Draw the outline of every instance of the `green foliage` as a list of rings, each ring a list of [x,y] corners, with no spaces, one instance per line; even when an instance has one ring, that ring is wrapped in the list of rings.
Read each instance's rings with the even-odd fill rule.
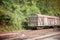
[[[24,28],[27,27],[28,20],[28,16],[31,14],[43,14],[47,15],[60,16],[60,12],[58,7],[60,6],[57,6],[57,0],[0,0],[0,25],[5,26],[3,27],[8,26],[6,28],[8,29],[5,29],[11,31],[15,30],[19,30],[23,29],[24,26]],[[57,12],[57,10],[58,10],[58,11]]]
[[[11,17],[7,15],[2,13],[2,15],[0,12],[0,25],[4,26],[7,25],[8,26],[12,24],[11,21]]]

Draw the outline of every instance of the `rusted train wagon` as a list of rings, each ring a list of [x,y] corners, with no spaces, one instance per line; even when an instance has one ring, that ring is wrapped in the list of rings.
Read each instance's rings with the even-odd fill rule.
[[[36,27],[37,29],[41,29],[47,27],[56,27],[60,26],[60,18],[59,17],[51,16],[44,15],[38,14],[33,14],[29,16],[29,19],[28,26],[32,27]]]

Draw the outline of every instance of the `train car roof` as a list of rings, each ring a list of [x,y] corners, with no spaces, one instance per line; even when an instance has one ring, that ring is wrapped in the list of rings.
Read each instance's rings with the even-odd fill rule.
[[[30,17],[35,15],[39,17],[45,17],[54,18],[58,18],[60,17],[52,16],[47,15],[37,14],[31,14]]]
[[[45,15],[37,14],[38,16],[45,17],[55,18],[59,18],[60,17],[53,16]]]

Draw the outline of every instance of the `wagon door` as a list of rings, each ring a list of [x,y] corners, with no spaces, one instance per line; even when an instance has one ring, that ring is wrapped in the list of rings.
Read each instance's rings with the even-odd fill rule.
[[[55,24],[55,19],[53,18],[48,18],[48,25],[50,26],[54,26]]]
[[[55,25],[58,26],[60,25],[60,19],[57,19],[56,17],[55,21]]]
[[[46,16],[44,19],[44,26],[48,26],[48,18]]]
[[[43,26],[44,24],[44,17],[37,17],[39,18],[38,21],[38,26]]]

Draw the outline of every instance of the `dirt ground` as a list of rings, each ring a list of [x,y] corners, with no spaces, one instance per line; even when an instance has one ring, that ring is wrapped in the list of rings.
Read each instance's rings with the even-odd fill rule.
[[[20,32],[19,31],[17,32],[10,32],[0,33],[0,39],[13,39],[16,38],[14,39],[19,38],[19,39],[30,38],[40,36],[42,36],[56,32],[59,32],[55,29],[43,29],[41,30],[24,30]]]

